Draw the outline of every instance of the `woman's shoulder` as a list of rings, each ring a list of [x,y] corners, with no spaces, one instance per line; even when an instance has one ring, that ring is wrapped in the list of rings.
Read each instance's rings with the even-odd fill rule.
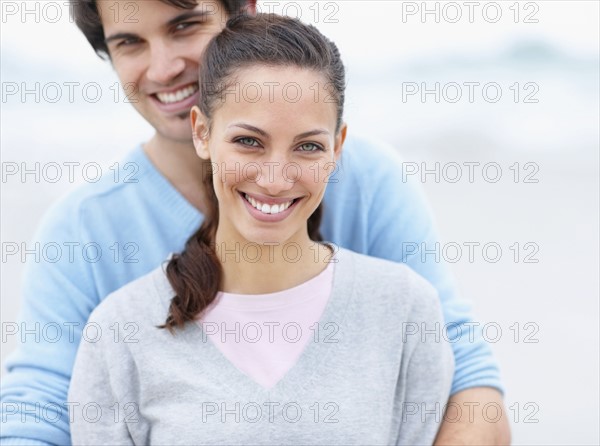
[[[165,273],[165,264],[163,263],[148,273],[130,282],[106,296],[91,314],[89,320],[98,323],[130,322],[136,320],[152,321],[157,320],[162,324],[165,320],[169,303],[173,292]]]
[[[353,288],[362,295],[378,295],[381,304],[387,302],[391,305],[400,303],[409,313],[417,308],[432,307],[437,311],[440,306],[438,294],[435,288],[424,278],[405,264],[362,254],[340,247],[336,256],[338,272],[346,280],[352,280]]]
[[[384,279],[414,282],[420,286],[432,288],[435,291],[430,283],[407,265],[405,263],[397,262],[356,252],[342,247],[337,247],[337,252],[335,257],[343,268],[346,266],[349,273],[353,269],[353,273],[361,275],[365,280],[374,281]]]

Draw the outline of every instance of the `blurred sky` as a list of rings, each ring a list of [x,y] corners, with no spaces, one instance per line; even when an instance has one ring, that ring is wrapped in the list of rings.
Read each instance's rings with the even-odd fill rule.
[[[421,150],[424,124],[434,119],[438,125],[456,128],[467,122],[456,110],[488,119],[476,131],[505,139],[500,145],[520,150],[549,149],[557,144],[590,135],[595,141],[594,126],[598,118],[596,73],[598,69],[599,33],[598,27],[599,1],[475,2],[470,23],[470,11],[464,2],[407,2],[370,0],[331,2],[259,2],[263,10],[286,11],[316,25],[339,45],[347,67],[348,89],[347,117],[354,132],[375,134],[384,139],[397,141],[400,146]],[[23,127],[33,111],[45,114],[37,133],[28,135],[27,143],[36,147],[41,133],[82,155],[81,149],[75,147],[84,135],[100,136],[90,116],[100,119],[107,114],[117,118],[110,121],[112,138],[107,134],[93,141],[111,146],[102,150],[108,158],[119,157],[123,150],[118,145],[130,146],[148,137],[151,130],[127,103],[114,104],[117,79],[108,63],[98,59],[71,20],[64,2],[4,2],[2,6],[1,71],[3,82],[25,81],[30,89],[34,83],[99,82],[103,95],[99,103],[85,103],[79,89],[72,105],[66,101],[67,90],[64,86],[59,104],[35,103],[30,95],[24,104],[19,94],[7,96],[3,90],[2,104],[5,115],[3,157],[10,160],[17,141],[22,141]],[[414,99],[400,108],[402,82],[452,82],[500,82],[503,89],[503,100],[497,104],[430,104],[421,104]],[[533,80],[540,88],[541,105],[511,105],[508,100],[511,85],[519,81],[521,86]],[[562,114],[565,109],[573,110],[574,132],[565,133]],[[534,132],[498,132],[492,123],[516,130],[523,125],[537,127]],[[536,119],[523,120],[525,112],[543,109]],[[438,5],[440,24],[434,14],[420,15],[424,9],[432,10]],[[462,18],[455,24],[443,19],[452,19],[459,10]],[[31,11],[38,10],[38,14],[23,14],[23,3]],[[498,8],[501,13],[500,20],[491,24]],[[40,153],[34,149],[31,154],[39,157]],[[301,5],[299,10],[289,4]]]
[[[319,28],[342,48],[344,59],[351,64],[357,61],[364,65],[383,65],[391,60],[416,56],[440,54],[465,48],[474,53],[486,53],[509,40],[531,37],[547,41],[565,51],[586,57],[597,57],[599,33],[598,27],[599,3],[595,1],[561,1],[521,2],[503,1],[499,2],[502,16],[496,23],[490,23],[484,19],[494,20],[495,8],[488,8],[484,18],[484,6],[493,2],[474,2],[480,5],[473,7],[473,23],[469,23],[469,9],[464,2],[424,2],[430,11],[439,3],[440,23],[435,23],[435,15],[428,14],[422,24],[422,2],[382,1],[377,0],[333,2],[321,1],[316,9],[313,1],[295,2],[301,6],[300,10],[286,5],[293,2],[259,2],[259,8],[264,11],[271,9],[279,14],[287,8],[288,14],[301,17],[305,21],[318,24]],[[2,53],[7,50],[24,58],[32,58],[39,63],[64,61],[69,67],[73,62],[72,55],[77,55],[78,64],[82,69],[93,57],[75,26],[69,23],[66,1],[45,2],[60,6],[60,10],[40,5],[40,15],[23,15],[22,2],[3,1],[2,36]],[[448,3],[459,4],[462,18],[455,23],[448,23],[441,14],[446,5],[446,17],[453,19],[456,9],[447,7]],[[518,23],[514,23],[515,9],[519,10]],[[14,14],[10,3],[16,4],[18,9]],[[315,10],[319,11],[318,21],[315,21]],[[523,23],[527,21],[538,20],[538,23]],[[58,21],[50,23],[43,18]],[[418,12],[413,14],[415,6]]]

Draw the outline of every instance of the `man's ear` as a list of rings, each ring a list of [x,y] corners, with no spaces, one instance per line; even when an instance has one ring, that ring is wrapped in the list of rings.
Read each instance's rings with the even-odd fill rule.
[[[210,159],[210,154],[208,146],[209,134],[209,130],[207,120],[201,112],[198,106],[193,106],[190,112],[190,118],[192,129],[193,144],[199,157],[205,160]]]
[[[347,130],[348,125],[344,122],[341,127],[340,131],[338,133],[335,138],[334,147],[334,158],[336,162],[338,161],[341,154],[344,142],[346,138]]]
[[[246,3],[243,8],[244,8],[245,13],[252,16],[255,16],[257,12],[257,0],[247,0]]]

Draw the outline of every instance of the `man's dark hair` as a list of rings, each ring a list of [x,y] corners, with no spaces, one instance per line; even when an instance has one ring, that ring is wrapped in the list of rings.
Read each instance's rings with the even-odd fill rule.
[[[105,40],[105,36],[99,12],[97,6],[97,0],[71,0],[71,14],[73,19],[78,27],[83,33],[91,45],[98,56],[103,59],[110,58],[109,52]],[[230,17],[237,15],[248,4],[254,4],[256,0],[214,0],[220,2]],[[164,3],[178,8],[187,9],[194,9],[198,4],[198,0],[159,0]]]

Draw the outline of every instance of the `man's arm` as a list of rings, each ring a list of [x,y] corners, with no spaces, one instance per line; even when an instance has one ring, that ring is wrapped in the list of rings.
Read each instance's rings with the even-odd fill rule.
[[[439,240],[434,226],[432,214],[418,180],[407,176],[401,159],[391,148],[362,139],[348,138],[343,150],[340,169],[326,191],[323,233],[325,237],[346,248],[369,255],[405,263],[431,283],[438,292],[445,323],[455,327],[447,331],[454,352],[455,370],[451,393],[453,397],[464,392],[474,403],[479,402],[483,406],[487,402],[480,389],[493,388],[492,392],[499,398],[502,391],[498,367],[490,347],[483,338],[479,325],[473,321],[470,304],[459,296],[449,266],[434,255]],[[444,421],[441,432],[454,432],[458,435],[482,435],[480,442],[491,436],[499,436],[508,429],[493,423],[463,425],[459,433],[448,421]]]
[[[79,230],[79,215],[63,202],[47,214],[35,238],[40,247],[49,246],[59,246],[63,250],[58,261],[50,262],[42,256],[38,259],[28,258],[23,283],[23,300],[16,334],[21,342],[16,351],[9,356],[6,362],[7,373],[3,378],[0,392],[2,419],[2,445],[17,444],[33,444],[37,441],[43,444],[70,444],[68,409],[65,403],[73,363],[84,326],[91,311],[97,304],[97,297],[90,278],[89,265],[81,256],[81,247],[85,242]],[[70,256],[67,248],[75,243],[79,243],[76,255]]]
[[[481,387],[467,389],[452,395],[447,406],[444,422],[439,431],[435,442],[435,446],[456,445],[508,445],[511,441],[510,427],[503,402],[502,396],[499,391],[493,388]]]

